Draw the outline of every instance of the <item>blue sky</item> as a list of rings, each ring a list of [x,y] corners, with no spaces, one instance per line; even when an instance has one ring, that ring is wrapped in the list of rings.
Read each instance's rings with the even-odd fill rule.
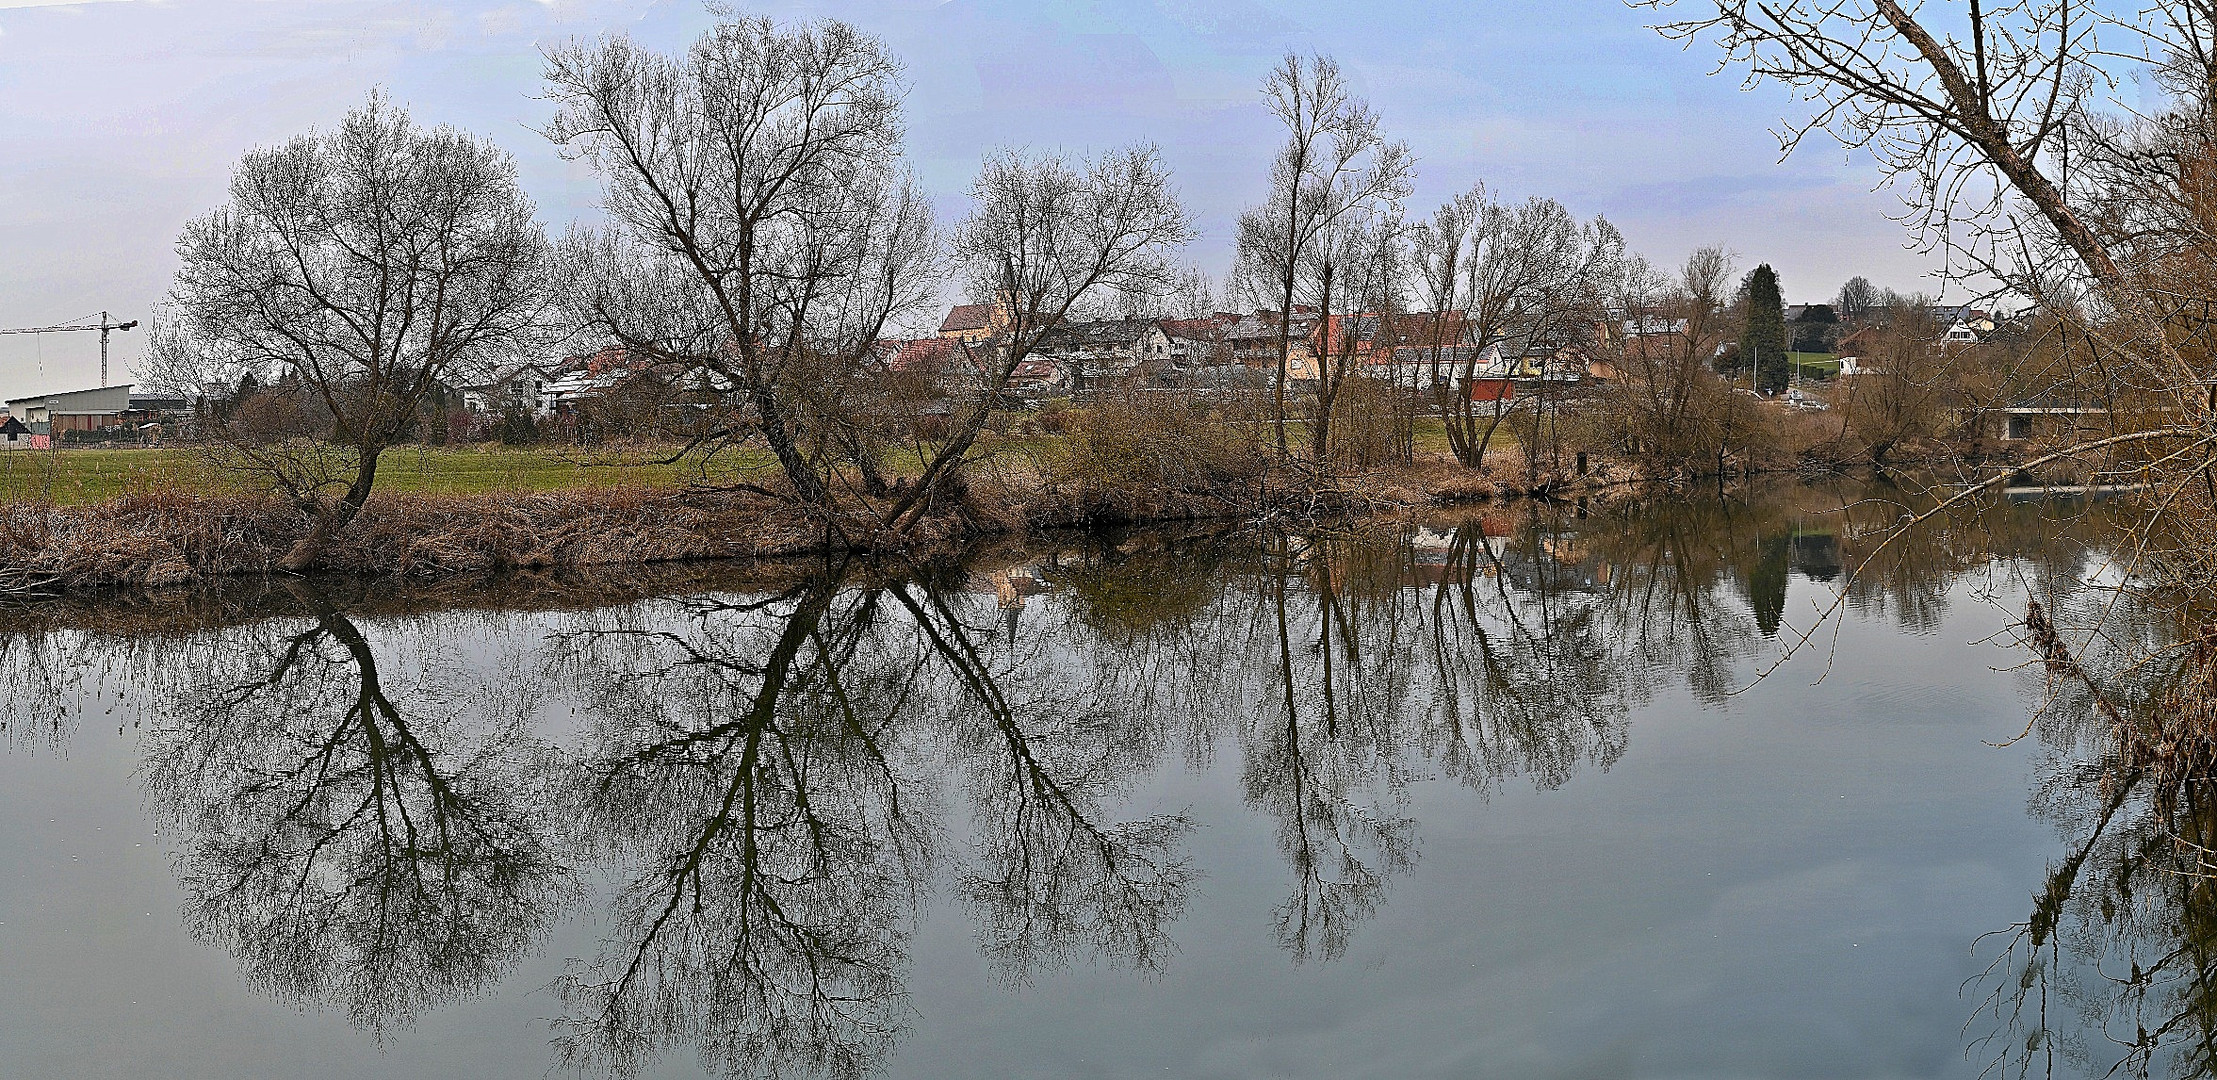
[[[949,221],[960,214],[967,181],[985,153],[1005,145],[1084,150],[1149,139],[1161,145],[1203,233],[1189,257],[1215,274],[1227,263],[1232,220],[1261,194],[1278,134],[1255,89],[1286,49],[1330,52],[1420,161],[1415,213],[1480,180],[1509,196],[1552,195],[1582,215],[1607,214],[1643,254],[1667,264],[1710,242],[1779,268],[1790,300],[1821,299],[1856,272],[1897,288],[1927,287],[1932,261],[1905,249],[1897,202],[1866,163],[1818,143],[1781,165],[1771,130],[1795,105],[1776,86],[1746,91],[1735,74],[1712,77],[1714,52],[1682,50],[1644,28],[1651,16],[1611,0],[1492,0],[1486,3],[1260,3],[1255,0],[778,0],[742,6],[780,19],[837,16],[883,38],[908,64],[909,155]],[[451,122],[493,137],[511,149],[550,227],[593,214],[594,182],[531,131],[550,111],[537,99],[539,42],[620,30],[667,51],[682,47],[711,18],[696,0],[124,0],[78,4],[0,0],[0,327],[56,323],[102,309],[142,318],[167,286],[178,227],[220,201],[231,165],[243,151],[332,121],[381,84],[425,122]],[[97,373],[97,335],[0,338],[0,396],[92,383]],[[119,381],[138,351],[137,335],[119,336]]]

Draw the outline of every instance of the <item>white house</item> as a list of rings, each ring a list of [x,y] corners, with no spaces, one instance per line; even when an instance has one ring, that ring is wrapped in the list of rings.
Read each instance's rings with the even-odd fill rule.
[[[481,415],[500,415],[513,406],[520,408],[533,418],[543,418],[553,411],[554,404],[547,390],[550,379],[541,365],[530,363],[518,363],[498,369],[484,382],[462,387],[463,402],[466,409]]]

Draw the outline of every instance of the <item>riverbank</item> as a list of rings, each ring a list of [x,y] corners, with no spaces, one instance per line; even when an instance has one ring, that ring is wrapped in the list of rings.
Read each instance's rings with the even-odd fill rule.
[[[353,523],[324,548],[316,569],[361,574],[427,577],[512,568],[597,567],[860,552],[913,556],[989,538],[1055,529],[1181,521],[1255,519],[1305,521],[1405,514],[1437,507],[1528,497],[1628,498],[1637,486],[1633,472],[1617,463],[1589,460],[1585,473],[1519,479],[1509,463],[1482,473],[1429,454],[1415,463],[1327,477],[1275,465],[1244,476],[1207,470],[1187,476],[1068,476],[1005,458],[975,470],[965,484],[911,527],[895,532],[883,526],[887,500],[851,498],[833,516],[757,491],[677,484],[442,494],[380,488]],[[228,491],[138,490],[105,500],[65,504],[18,499],[0,504],[0,568],[15,580],[65,588],[111,586],[167,587],[229,576],[273,573],[305,529],[301,515],[277,499]]]

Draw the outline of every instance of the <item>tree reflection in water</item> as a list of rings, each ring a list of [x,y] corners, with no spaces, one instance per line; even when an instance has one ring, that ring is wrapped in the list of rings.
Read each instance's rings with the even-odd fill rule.
[[[1973,1049],[1991,1062],[1990,1074],[2015,1077],[2056,1075],[2058,1070],[2131,1076],[2202,1077],[2217,1073],[2217,791],[2210,776],[2169,776],[2159,765],[2122,755],[2114,731],[2123,725],[2208,731],[2208,720],[2179,724],[2217,701],[2217,641],[2181,641],[2181,613],[2111,606],[2105,593],[2083,590],[2053,597],[2056,624],[2103,627],[2083,654],[2057,655],[2038,667],[2030,695],[2037,703],[2033,727],[2045,751],[2032,809],[2054,825],[2064,844],[2024,922],[1989,936],[1990,964],[1968,987],[1978,1001]]]
[[[721,1075],[862,1074],[888,1049],[901,1023],[906,904],[932,853],[928,806],[903,796],[922,782],[899,751],[895,721],[915,679],[896,667],[856,662],[861,649],[877,647],[878,597],[843,602],[833,577],[762,598],[677,600],[673,629],[652,628],[639,610],[563,638],[560,670],[583,678],[594,716],[573,781],[581,831],[593,854],[616,864],[623,879],[599,954],[574,966],[557,987],[565,1009],[559,1049],[567,1065],[631,1075],[675,1045],[694,1044],[706,1069]]]
[[[836,570],[773,597],[652,603],[563,637],[560,669],[586,680],[595,718],[576,777],[585,835],[626,877],[603,949],[562,981],[564,1063],[625,1076],[688,1044],[717,1076],[864,1075],[888,1052],[908,1013],[903,979],[910,926],[936,864],[947,861],[943,775],[963,774],[977,839],[957,882],[997,968],[1013,982],[1086,951],[1151,970],[1168,952],[1167,927],[1183,906],[1189,874],[1179,846],[1189,824],[1179,815],[1106,823],[1099,807],[1134,779],[1128,715],[1067,693],[1012,643],[963,620],[938,581],[852,583]]]
[[[436,1005],[481,991],[531,953],[586,880],[612,879],[599,942],[556,981],[558,1061],[585,1074],[633,1075],[688,1049],[716,1076],[862,1076],[878,1071],[911,1021],[909,944],[923,903],[944,894],[966,909],[995,977],[1016,986],[1070,964],[1104,962],[1149,976],[1165,969],[1194,879],[1186,814],[1131,809],[1147,777],[1235,752],[1239,795],[1270,822],[1289,883],[1270,920],[1293,961],[1338,959],[1421,857],[1416,785],[1437,776],[1485,796],[1518,779],[1549,790],[1623,758],[1635,708],[1673,684],[1714,705],[1813,616],[1788,606],[1791,574],[1845,587],[1855,611],[1920,630],[1936,625],[1955,585],[1999,555],[2049,593],[2083,573],[2086,554],[2052,519],[2004,510],[1881,547],[1898,506],[1806,490],[1753,503],[1679,502],[1628,513],[1525,506],[1379,534],[1170,538],[1148,534],[915,573],[841,564],[760,586],[548,615],[514,671],[486,681],[429,661],[400,687],[379,669],[384,628],[307,589],[290,595],[287,617],[195,628],[166,650],[129,645],[160,678],[163,709],[142,770],[154,804],[181,832],[178,870],[193,931],[233,953],[255,986],[305,1006],[334,1008],[380,1034]],[[2018,1071],[2062,1044],[2058,997],[2105,1032],[2168,1011],[2128,1045],[2209,1037],[2202,942],[2217,928],[2198,849],[2203,795],[2160,801],[2123,764],[2056,769],[2039,805],[2082,836],[1994,970],[2005,986],[1981,1005]],[[2040,723],[2061,761],[2098,744],[2102,722],[2056,707]],[[0,649],[0,666],[52,674],[52,647]],[[583,725],[554,735],[541,697],[578,704]]]
[[[516,697],[457,692],[453,671],[430,670],[404,688],[388,687],[371,644],[358,627],[320,596],[301,591],[309,618],[262,626],[250,640],[202,652],[201,684],[180,694],[149,736],[143,774],[156,814],[184,839],[176,861],[190,932],[236,955],[249,982],[290,1002],[335,1008],[374,1033],[407,1024],[424,1010],[473,994],[509,972],[533,949],[572,887],[549,827],[552,819],[533,774],[540,756]]]

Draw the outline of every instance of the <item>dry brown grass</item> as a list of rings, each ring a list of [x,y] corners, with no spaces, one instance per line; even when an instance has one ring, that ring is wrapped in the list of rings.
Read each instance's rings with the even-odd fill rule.
[[[788,554],[821,545],[820,534],[761,496],[643,491],[579,491],[558,493],[463,496],[382,495],[372,499],[356,522],[331,543],[319,564],[326,569],[401,575],[449,574],[515,567],[586,566]],[[164,586],[202,578],[269,572],[305,529],[300,516],[274,500],[236,496],[135,495],[92,506],[60,507],[14,504],[0,507],[0,566],[80,585]]]

